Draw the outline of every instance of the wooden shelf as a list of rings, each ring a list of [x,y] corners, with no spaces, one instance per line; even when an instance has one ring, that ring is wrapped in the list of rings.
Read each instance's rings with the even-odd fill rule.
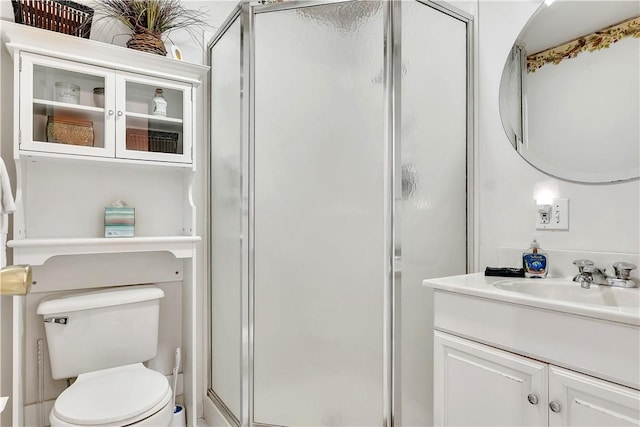
[[[42,265],[51,257],[65,255],[99,254],[137,252],[155,252],[164,251],[172,253],[176,258],[189,258],[193,256],[194,244],[202,239],[198,236],[156,236],[152,237],[110,238],[60,238],[11,240],[6,245],[14,250],[14,263],[19,264]]]

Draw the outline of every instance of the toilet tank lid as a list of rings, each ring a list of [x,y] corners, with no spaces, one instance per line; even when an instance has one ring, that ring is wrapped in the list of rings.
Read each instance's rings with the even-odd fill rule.
[[[151,285],[143,286],[123,287],[93,292],[79,293],[49,298],[41,302],[37,308],[37,314],[42,315],[47,315],[106,307],[148,301],[162,298],[164,294],[163,290]]]

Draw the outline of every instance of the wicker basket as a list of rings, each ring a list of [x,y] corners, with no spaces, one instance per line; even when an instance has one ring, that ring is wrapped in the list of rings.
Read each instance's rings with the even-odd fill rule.
[[[94,12],[93,8],[67,0],[11,0],[13,8],[15,22],[26,25],[84,38],[89,38]]]
[[[94,138],[93,123],[90,121],[79,120],[49,116],[47,123],[47,142],[84,146],[94,146]]]
[[[126,128],[126,150],[145,151],[149,151],[148,129]]]
[[[178,151],[179,132],[172,132],[148,129],[126,128],[126,146],[127,150],[146,151],[168,153],[176,154]]]
[[[127,41],[126,46],[131,49],[142,51],[159,55],[166,56],[167,52],[163,42],[159,36],[149,31],[137,31],[132,34],[131,38]]]

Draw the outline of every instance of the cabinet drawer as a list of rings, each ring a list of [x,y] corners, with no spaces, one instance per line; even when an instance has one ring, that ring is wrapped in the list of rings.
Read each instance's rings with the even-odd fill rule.
[[[640,389],[640,328],[629,325],[600,320],[548,310],[437,290],[434,296],[435,313],[434,320],[435,329],[447,332],[570,369],[575,370],[636,389]]]

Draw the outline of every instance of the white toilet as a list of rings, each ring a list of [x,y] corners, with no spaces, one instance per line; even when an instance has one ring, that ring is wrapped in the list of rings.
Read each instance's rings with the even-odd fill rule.
[[[90,426],[94,427],[115,426],[170,426],[173,416],[172,391],[166,377],[158,372],[147,368],[141,363],[155,357],[157,353],[159,310],[159,300],[165,293],[155,286],[144,286],[124,287],[102,291],[68,295],[44,300],[38,306],[37,313],[43,316],[51,364],[52,378],[57,379],[77,377],[76,381],[59,395],[50,414],[51,426]]]

